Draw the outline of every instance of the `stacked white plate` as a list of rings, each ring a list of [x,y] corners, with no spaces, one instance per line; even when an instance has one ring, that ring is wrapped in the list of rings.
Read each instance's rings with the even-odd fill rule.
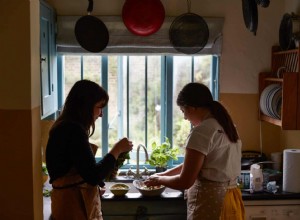
[[[260,98],[260,108],[263,113],[264,114],[268,116],[276,119],[280,119],[281,117],[281,113],[282,93],[282,86],[279,84],[269,84],[262,92]]]

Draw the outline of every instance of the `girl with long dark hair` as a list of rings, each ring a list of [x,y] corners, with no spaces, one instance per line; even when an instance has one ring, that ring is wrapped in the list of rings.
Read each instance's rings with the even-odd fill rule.
[[[95,159],[93,145],[89,143],[89,137],[93,135],[95,128],[95,122],[98,117],[102,117],[103,113],[102,109],[108,104],[109,97],[106,91],[96,83],[88,80],[82,80],[75,83],[71,89],[67,97],[61,114],[53,125],[49,133],[49,137],[46,152],[46,163],[53,189],[51,195],[51,203],[52,219],[59,220],[87,220],[89,219],[102,220],[101,205],[99,190],[99,186],[103,187],[105,178],[115,167],[116,160],[121,153],[132,150],[132,143],[127,138],[123,138],[115,144],[108,154],[105,155],[101,161],[97,163]]]
[[[235,126],[229,114],[222,104],[214,100],[210,91],[204,84],[198,83],[188,83],[180,92],[177,99],[177,104],[183,113],[185,119],[189,121],[193,126],[191,131],[187,138],[185,145],[186,152],[183,164],[159,174],[155,174],[145,181],[146,185],[150,186],[161,185],[180,190],[187,189],[186,193],[187,199],[187,220],[215,220],[224,219],[237,220],[244,219],[244,207],[240,191],[237,187],[237,178],[240,174],[241,168],[241,143]]]

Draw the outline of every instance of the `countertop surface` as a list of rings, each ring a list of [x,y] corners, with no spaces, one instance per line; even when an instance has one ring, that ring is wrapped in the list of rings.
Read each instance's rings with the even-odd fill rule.
[[[160,197],[143,197],[132,184],[133,183],[125,183],[130,186],[130,190],[129,191],[126,195],[121,197],[115,196],[110,192],[109,187],[115,182],[106,182],[106,191],[102,197],[103,200],[145,200],[172,199],[184,199],[184,193],[181,191],[175,190],[168,188],[167,187],[163,193],[162,193]],[[260,192],[251,193],[248,191],[242,191],[242,196],[243,200],[300,200],[300,193],[295,193],[283,192],[271,193],[266,191]]]
[[[292,200],[300,200],[300,193],[294,193],[284,192],[280,192],[280,191],[275,193],[267,192],[267,191],[251,193],[248,191],[242,191],[242,196],[243,200]]]
[[[168,188],[167,187],[163,193],[162,193],[160,197],[143,197],[138,190],[134,187],[132,183],[125,183],[130,186],[130,190],[129,191],[126,195],[121,197],[115,196],[110,192],[109,187],[116,182],[106,182],[105,184],[106,190],[103,196],[102,195],[102,200],[150,200],[169,199],[182,200],[184,199],[184,195],[183,191],[176,190]],[[275,193],[265,192],[267,191],[251,193],[248,191],[242,191],[242,196],[243,200],[300,200],[300,193],[293,193],[278,191],[280,192]],[[46,189],[51,190],[51,186],[47,181],[44,185],[44,189]],[[48,197],[44,197],[44,199],[50,198]]]
[[[106,190],[101,199],[103,202],[124,201],[132,202],[139,201],[147,202],[148,201],[175,201],[180,202],[180,201],[184,202],[184,194],[182,191],[174,190],[167,187],[164,192],[160,196],[156,197],[143,197],[131,183],[126,183],[131,187],[129,191],[126,195],[121,197],[115,196],[110,192],[109,187],[115,183],[111,182],[106,182]],[[245,205],[252,205],[250,204],[258,205],[259,201],[263,202],[265,206],[269,200],[269,204],[277,202],[290,203],[300,204],[300,193],[296,193],[280,192],[280,191],[274,194],[273,193],[265,192],[250,193],[249,191],[242,191],[242,197],[245,202]],[[50,197],[44,197],[44,219],[49,219],[51,211],[51,201]],[[48,181],[44,185],[44,190],[46,189],[51,190],[52,188]]]

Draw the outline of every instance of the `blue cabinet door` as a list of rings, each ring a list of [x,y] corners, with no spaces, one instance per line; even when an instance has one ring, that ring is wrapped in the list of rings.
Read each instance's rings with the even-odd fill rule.
[[[40,7],[40,54],[41,58],[40,63],[41,63],[40,67],[41,93],[41,118],[44,118],[54,113],[57,109],[57,70],[56,66],[55,33],[55,15],[54,11],[50,6],[45,3],[41,2]]]

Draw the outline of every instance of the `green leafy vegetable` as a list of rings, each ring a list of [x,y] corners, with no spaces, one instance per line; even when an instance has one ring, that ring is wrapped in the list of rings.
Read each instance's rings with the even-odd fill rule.
[[[124,152],[120,154],[116,162],[116,165],[118,169],[124,164],[125,160],[130,159],[130,155],[129,152]]]
[[[125,160],[130,159],[130,155],[129,152],[124,152],[120,154],[116,161],[115,167],[114,168],[108,175],[105,179],[107,181],[109,181],[115,178],[117,174],[119,168],[122,167],[125,161]]]

